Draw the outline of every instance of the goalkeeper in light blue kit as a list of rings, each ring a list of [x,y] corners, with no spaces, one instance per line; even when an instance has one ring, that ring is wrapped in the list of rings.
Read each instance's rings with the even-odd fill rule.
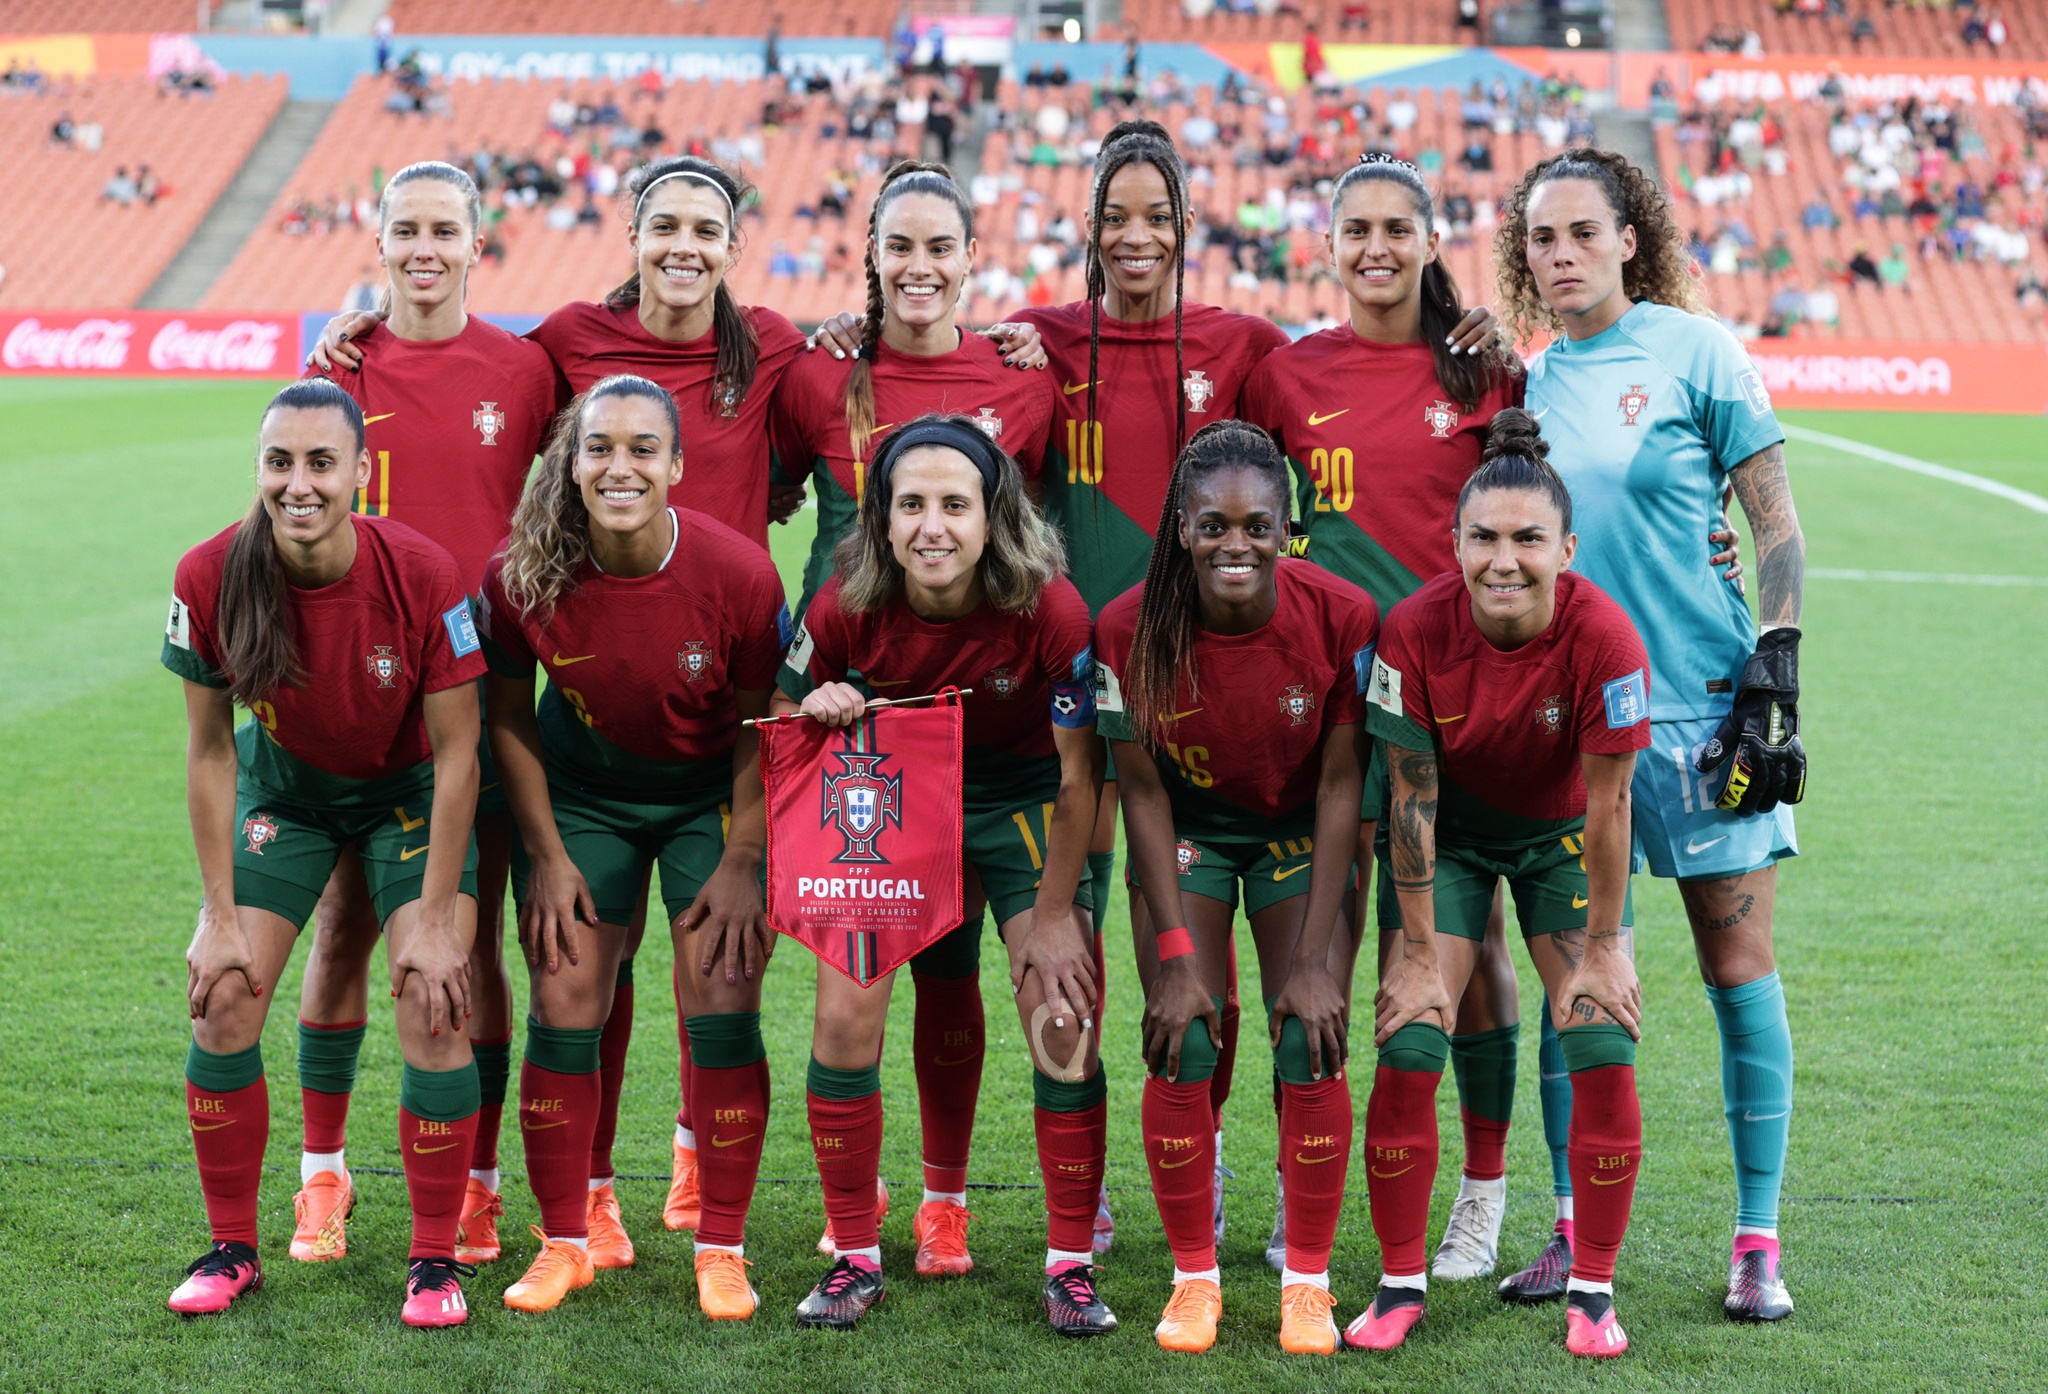
[[[1782,432],[1756,369],[1734,337],[1701,307],[1669,203],[1648,175],[1617,154],[1580,147],[1534,164],[1511,197],[1495,242],[1505,320],[1517,334],[1557,336],[1528,372],[1527,405],[1552,443],[1551,459],[1580,506],[1577,569],[1623,605],[1645,642],[1651,665],[1652,745],[1637,762],[1632,791],[1636,846],[1655,876],[1677,878],[1720,1033],[1724,1098],[1735,1162],[1738,1208],[1726,1309],[1733,1318],[1777,1321],[1794,1309],[1780,1273],[1777,1221],[1792,1103],[1792,1044],[1770,936],[1778,860],[1798,853],[1790,807],[1804,794],[1805,759],[1798,737],[1797,653],[1805,551],[1786,475]],[[1536,1264],[1501,1284],[1504,1298],[1554,1299],[1571,1286],[1571,1180],[1562,1160],[1570,1088],[1545,1009],[1543,1055],[1546,1133],[1552,1135],[1559,1204],[1559,1231]],[[1706,562],[1697,540],[1719,522],[1731,488],[1755,536],[1760,623],[1752,618],[1738,583]]]

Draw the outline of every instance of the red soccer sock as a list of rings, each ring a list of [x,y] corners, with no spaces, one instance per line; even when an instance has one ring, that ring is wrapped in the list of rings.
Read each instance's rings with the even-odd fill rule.
[[[600,1072],[564,1075],[527,1062],[522,1065],[520,1081],[520,1117],[530,1184],[540,1208],[543,1232],[550,1238],[587,1238],[588,1164],[601,1091]]]
[[[701,1192],[701,1219],[695,1238],[701,1244],[736,1245],[743,1243],[745,1223],[756,1184],[770,1105],[770,1069],[765,1059],[743,1066],[718,1069],[698,1067],[691,1072],[691,1087],[697,1093],[693,1113],[711,1123],[697,1151]]]
[[[1372,1223],[1381,1246],[1383,1271],[1396,1277],[1422,1273],[1426,1267],[1426,1237],[1431,1193],[1439,1161],[1439,1140],[1434,1102],[1442,1073],[1401,1070],[1378,1066],[1368,1107],[1365,1154],[1368,1164],[1368,1190]],[[1293,1225],[1293,1195],[1289,1192],[1290,1231]]]
[[[1509,1121],[1484,1118],[1461,1106],[1460,1110],[1465,1156],[1462,1172],[1464,1176],[1474,1180],[1501,1180],[1505,1173],[1505,1148],[1510,1125]]]
[[[1283,1084],[1280,1167],[1285,1184],[1287,1268],[1298,1273],[1327,1272],[1342,1204],[1354,1129],[1354,1116],[1347,1081],[1341,1075],[1306,1084]]]
[[[617,1132],[620,1095],[633,1025],[634,990],[631,980],[615,986],[612,1008],[600,1040],[600,1094],[589,1158],[589,1179],[609,1178],[613,1175],[612,1147]]]
[[[348,1093],[328,1093],[302,1087],[303,1149],[307,1153],[328,1154],[344,1151],[347,1120],[351,1097]]]
[[[1075,1112],[1057,1112],[1041,1107],[1034,1109],[1034,1130],[1046,1197],[1049,1249],[1071,1253],[1089,1253],[1092,1241],[1093,1225],[1102,1183],[1106,1153],[1106,1102]]]
[[[258,1195],[269,1128],[269,1106],[266,1083],[260,1075],[252,1084],[227,1092],[207,1090],[187,1081],[187,1104],[197,1163],[213,1242],[235,1242],[257,1246]]]
[[[694,1132],[690,1102],[692,1070],[691,1048],[685,1023],[685,1011],[681,989],[682,964],[678,961],[672,972],[672,986],[676,1002],[679,1052],[679,1107],[676,1120],[678,1127]]]
[[[960,979],[929,977],[912,970],[915,1000],[912,1050],[920,1116],[925,1189],[956,1194],[965,1188],[986,1045],[985,1019],[978,974]]]
[[[869,1249],[879,1244],[876,1210],[876,1184],[883,1127],[882,1097],[879,1091],[856,1100],[834,1100],[807,1093],[808,1118],[824,1193],[825,1210],[839,1250]]]
[[[408,1258],[450,1258],[453,1254],[478,1122],[477,1113],[456,1121],[424,1120],[402,1106],[399,1110],[399,1138],[412,1214],[412,1239]]]
[[[1209,1101],[1215,1129],[1220,1129],[1223,1109],[1231,1093],[1240,1027],[1239,982],[1234,934],[1227,944],[1227,976],[1224,1002],[1221,1012],[1221,1040],[1215,1069],[1209,1081]]]
[[[1567,1153],[1575,1185],[1575,1234],[1573,1276],[1591,1282],[1612,1282],[1617,1254],[1627,1229],[1642,1151],[1642,1126],[1633,1065],[1612,1065],[1572,1073],[1573,1105]]]
[[[1148,1075],[1143,1090],[1141,1123],[1155,1198],[1174,1263],[1182,1272],[1201,1272],[1217,1267],[1213,1206],[1213,1186],[1215,1117],[1210,1104],[1210,1080],[1170,1083],[1157,1075]]]

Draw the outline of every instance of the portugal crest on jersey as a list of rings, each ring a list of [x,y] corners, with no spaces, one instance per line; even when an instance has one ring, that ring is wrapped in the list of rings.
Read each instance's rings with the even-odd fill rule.
[[[261,811],[255,811],[245,821],[242,830],[247,850],[253,854],[261,855],[264,846],[276,841],[280,831],[277,824]]]
[[[711,670],[712,655],[703,641],[686,641],[684,650],[678,652],[678,668],[687,674],[687,681],[696,682],[707,676]]]
[[[367,672],[377,678],[380,689],[394,688],[396,678],[402,674],[402,661],[389,645],[377,645],[365,658]]]
[[[1637,425],[1640,413],[1646,409],[1649,403],[1649,396],[1642,385],[1630,385],[1620,397],[1619,405],[1624,417],[1623,424],[1629,426]]]
[[[1559,694],[1544,697],[1537,705],[1535,715],[1539,729],[1549,735],[1563,730],[1567,709],[1566,699]]]
[[[1020,686],[1019,680],[1011,669],[1004,667],[991,671],[986,680],[986,684],[999,699],[1012,699]]]
[[[1433,438],[1447,438],[1459,425],[1459,413],[1451,403],[1441,400],[1436,400],[1424,410],[1425,423],[1431,427]]]
[[[1293,684],[1277,699],[1281,712],[1291,718],[1291,726],[1305,726],[1315,706],[1315,697],[1300,684]]]
[[[1192,870],[1202,862],[1202,853],[1200,848],[1185,839],[1176,843],[1177,868],[1179,874],[1183,876],[1191,874]]]
[[[995,415],[995,407],[981,407],[973,423],[983,431],[991,441],[999,440],[1003,427],[1002,419]]]
[[[1215,384],[1207,378],[1203,370],[1191,370],[1184,381],[1189,413],[1205,413],[1214,392]]]
[[[845,850],[832,860],[841,863],[882,863],[887,860],[875,852],[875,841],[889,823],[901,827],[901,774],[883,775],[877,768],[887,754],[834,752],[843,767],[842,773],[823,775],[821,826],[835,824],[846,842]]]
[[[496,434],[507,425],[507,417],[498,410],[495,402],[483,401],[472,417],[473,424],[480,432],[482,445],[496,447]]]

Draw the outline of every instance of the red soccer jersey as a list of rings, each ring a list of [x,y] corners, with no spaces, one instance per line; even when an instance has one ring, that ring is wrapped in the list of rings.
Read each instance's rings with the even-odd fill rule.
[[[760,341],[756,375],[743,401],[731,405],[714,396],[717,356],[716,334],[708,333],[688,343],[657,339],[640,323],[637,307],[575,301],[550,315],[527,336],[546,350],[556,366],[556,408],[609,375],[631,372],[661,385],[675,398],[682,427],[683,478],[670,497],[678,505],[709,516],[765,549],[767,544],[770,445],[768,430],[770,406],[786,371],[801,357],[805,338],[785,316],[763,307],[743,307]]]
[[[1054,579],[1029,614],[1008,614],[985,604],[955,622],[935,623],[918,617],[901,594],[872,614],[849,614],[840,608],[840,583],[835,577],[812,600],[777,682],[786,694],[799,701],[823,682],[846,681],[853,671],[875,698],[922,696],[950,686],[973,691],[963,699],[963,736],[970,776],[999,769],[976,756],[1053,757],[1056,753],[1052,725],[1086,729],[1095,722],[1090,623],[1085,605],[1069,580]]]
[[[895,428],[925,413],[947,413],[969,417],[1017,460],[1027,481],[1038,480],[1056,391],[1047,373],[1005,367],[1000,349],[981,335],[963,333],[958,349],[935,357],[917,357],[884,351],[872,366],[876,429],[869,441],[868,459]],[[775,444],[783,472],[793,479],[814,476],[819,517],[816,539],[804,576],[805,596],[815,595],[831,573],[831,550],[857,519],[868,461],[854,457],[845,411],[845,392],[853,364],[820,352],[804,355],[790,372],[775,403]]]
[[[788,638],[788,619],[780,578],[768,553],[711,517],[674,508],[675,544],[659,571],[633,578],[609,576],[588,560],[544,624],[508,597],[502,580],[503,556],[491,561],[482,593],[484,630],[492,670],[510,677],[531,678],[537,663],[547,671],[548,690],[542,701],[542,728],[550,772],[594,793],[658,789],[673,783],[673,765],[729,757],[738,731],[734,692],[770,688]]]
[[[1433,353],[1428,344],[1381,345],[1359,338],[1347,324],[1310,335],[1270,355],[1253,374],[1244,396],[1244,415],[1279,440],[1295,470],[1311,560],[1367,588],[1384,612],[1454,563],[1451,538],[1457,494],[1479,464],[1487,427],[1499,410],[1521,404],[1523,379],[1517,374],[1497,384],[1468,412],[1438,382]]]
[[[1371,597],[1360,588],[1306,561],[1282,558],[1275,573],[1278,607],[1264,627],[1245,635],[1220,635],[1197,629],[1193,662],[1197,691],[1183,678],[1166,724],[1167,743],[1155,758],[1170,794],[1180,834],[1262,842],[1276,836],[1276,824],[1312,820],[1326,730],[1362,721],[1364,688],[1378,634],[1378,614]],[[1143,585],[1126,592],[1103,611],[1097,625],[1099,730],[1110,739],[1137,740],[1123,696]]]
[[[288,588],[288,609],[301,677],[255,705],[254,714],[277,745],[299,761],[331,776],[363,782],[401,773],[432,757],[423,716],[423,696],[474,681],[485,668],[463,585],[447,552],[410,528],[392,520],[353,516],[358,554],[344,578],[318,589]],[[224,560],[236,528],[231,527],[187,552],[178,565],[162,661],[188,680],[214,687],[228,685],[217,622]]]
[[[416,342],[400,339],[381,323],[359,342],[364,357],[359,372],[335,372],[331,378],[355,399],[364,415],[372,466],[369,486],[358,494],[357,512],[400,519],[451,553],[465,589],[476,589],[487,558],[499,545],[554,414],[554,373],[544,351],[475,315],[461,333],[447,340]]]
[[[1614,754],[1645,749],[1650,741],[1647,655],[1624,610],[1594,584],[1570,571],[1558,575],[1554,619],[1543,635],[1513,651],[1498,650],[1479,632],[1462,572],[1439,574],[1392,611],[1382,637],[1368,695],[1372,732],[1401,748],[1438,750],[1441,779],[1470,799],[1445,798],[1443,824],[1448,832],[1487,839],[1520,831],[1493,818],[1465,816],[1456,803],[1474,801],[1513,818],[1551,822],[1583,818],[1587,806],[1580,754]]]
[[[1175,379],[1174,320],[1171,314],[1147,322],[1127,323],[1101,317],[1094,426],[1089,427],[1090,308],[1085,301],[1043,309],[1027,309],[1014,318],[1036,325],[1043,338],[1058,396],[1046,457],[1047,512],[1066,534],[1072,576],[1094,613],[1142,579],[1176,456],[1177,403],[1187,403],[1186,429],[1190,437],[1205,424],[1238,416],[1241,388],[1264,357],[1289,342],[1287,334],[1267,320],[1190,302],[1183,310],[1181,378]]]

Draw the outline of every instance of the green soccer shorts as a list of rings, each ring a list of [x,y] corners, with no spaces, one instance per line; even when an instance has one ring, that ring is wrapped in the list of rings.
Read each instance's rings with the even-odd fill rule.
[[[662,897],[670,923],[689,907],[722,858],[730,828],[730,781],[686,801],[650,803],[611,799],[554,785],[549,788],[556,826],[567,853],[589,886],[601,924],[628,925],[652,865],[660,867]],[[523,908],[531,876],[531,860],[517,835],[512,846],[511,869],[515,900]]]
[[[1253,915],[1276,903],[1308,893],[1313,837],[1304,835],[1263,842],[1181,838],[1176,844],[1182,892],[1200,895],[1234,907],[1239,903],[1240,886],[1246,915]],[[1135,895],[1141,888],[1135,858],[1127,858],[1126,880]]]
[[[1483,939],[1497,881],[1505,876],[1524,938],[1586,928],[1588,921],[1588,878],[1584,862],[1584,836],[1581,830],[1529,846],[1513,848],[1476,848],[1438,844],[1433,889],[1436,932],[1473,940]],[[1381,931],[1400,929],[1402,921],[1383,829],[1378,840],[1377,916]],[[1625,892],[1621,924],[1633,926],[1632,892]]]
[[[964,860],[973,866],[998,930],[1009,919],[1032,908],[1037,898],[1049,844],[1049,832],[1058,791],[1057,765],[1054,761],[1051,784],[1038,790],[1039,798],[1020,799],[1014,788],[998,796],[980,795],[971,782],[964,794]],[[1074,903],[1093,913],[1092,888],[1085,870],[1074,896]]]

